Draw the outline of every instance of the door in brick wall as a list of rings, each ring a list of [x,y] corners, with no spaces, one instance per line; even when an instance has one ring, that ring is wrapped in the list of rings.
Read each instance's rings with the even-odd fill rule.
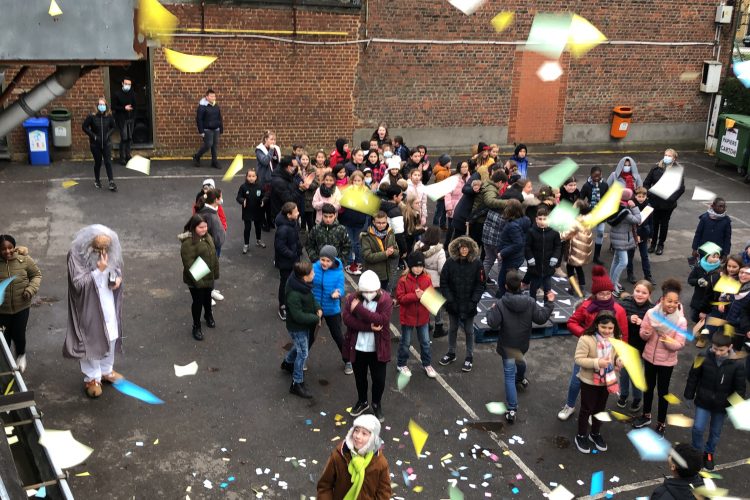
[[[126,66],[109,66],[109,86],[110,96],[120,89],[124,77],[130,77],[132,82],[132,89],[135,93],[136,99],[136,113],[133,134],[133,144],[144,147],[153,147],[153,120],[152,97],[152,72],[149,57],[152,51],[148,50],[146,59],[133,62]],[[119,138],[114,142],[119,145]]]
[[[543,82],[536,73],[548,59],[544,56],[520,49],[516,51],[513,70],[513,83],[508,134],[509,142],[529,144],[551,144],[560,142],[562,137],[567,81],[565,72],[559,79],[549,82]],[[559,62],[564,72],[568,69],[568,55],[564,54]]]

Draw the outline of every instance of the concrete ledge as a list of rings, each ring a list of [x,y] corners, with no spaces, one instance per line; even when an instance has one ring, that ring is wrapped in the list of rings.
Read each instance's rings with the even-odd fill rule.
[[[594,144],[607,145],[613,148],[619,148],[619,145],[650,144],[659,143],[667,147],[671,144],[703,144],[706,127],[706,122],[670,123],[631,123],[629,132],[626,138],[619,140],[612,139],[609,134],[610,130],[610,124],[564,124],[562,145],[590,145]]]
[[[480,141],[492,144],[504,145],[507,140],[508,126],[479,126],[477,127],[451,127],[429,128],[389,128],[389,134],[391,138],[397,135],[404,137],[405,142],[410,148],[419,145],[425,145],[429,151],[436,150],[449,153],[459,152],[463,153],[467,152]],[[352,147],[358,147],[361,141],[370,139],[375,128],[356,129],[353,136]]]

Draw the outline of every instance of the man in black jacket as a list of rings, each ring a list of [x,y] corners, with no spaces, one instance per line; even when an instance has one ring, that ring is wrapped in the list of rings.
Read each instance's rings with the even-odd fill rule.
[[[106,101],[103,97],[98,99],[97,113],[89,115],[84,121],[82,125],[83,130],[89,138],[91,151],[95,162],[94,166],[95,184],[96,188],[101,188],[100,174],[102,159],[104,162],[109,182],[109,190],[115,192],[117,189],[113,179],[113,173],[111,161],[111,155],[112,149],[111,136],[115,129],[115,125],[113,117],[107,113],[107,105]]]
[[[136,100],[135,93],[132,89],[132,78],[125,76],[122,81],[122,86],[121,90],[116,91],[112,97],[112,109],[115,121],[120,134],[119,157],[119,161],[121,165],[126,165],[131,157],[132,136],[133,132],[136,112]]]
[[[200,167],[200,160],[203,154],[210,149],[212,158],[211,166],[214,168],[220,168],[217,157],[217,152],[220,134],[223,134],[223,121],[220,109],[216,101],[216,97],[215,93],[212,89],[208,89],[204,98],[200,100],[196,115],[196,121],[198,132],[203,138],[203,144],[193,157],[194,166]]]

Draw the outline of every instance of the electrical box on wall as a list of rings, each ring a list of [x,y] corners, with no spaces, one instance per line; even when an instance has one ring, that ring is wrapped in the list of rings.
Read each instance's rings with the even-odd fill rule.
[[[727,24],[731,23],[733,11],[733,6],[723,5],[725,4],[720,4],[717,8],[716,13],[715,22],[719,24]]]
[[[716,93],[719,91],[719,87],[722,65],[719,61],[704,61],[701,81],[700,86],[700,91],[707,93]]]

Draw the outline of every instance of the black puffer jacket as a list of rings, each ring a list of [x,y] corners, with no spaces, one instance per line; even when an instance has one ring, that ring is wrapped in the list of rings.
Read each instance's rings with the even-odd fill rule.
[[[705,271],[699,262],[691,271],[688,277],[688,285],[695,287],[690,303],[690,307],[695,310],[708,314],[711,310],[712,306],[710,302],[718,300],[718,294],[714,292],[713,287],[720,277],[720,269],[718,268],[709,272]],[[707,283],[705,287],[701,287],[698,282],[701,279],[705,279]]]
[[[89,138],[91,144],[95,144],[102,147],[111,143],[111,136],[115,129],[115,123],[113,117],[109,114],[98,112],[95,114],[90,114],[84,121],[82,125],[83,130]]]
[[[455,239],[449,245],[449,258],[444,265],[440,277],[441,291],[446,300],[446,309],[451,314],[457,315],[463,319],[475,316],[477,304],[480,300],[485,288],[485,277],[477,243],[471,238],[462,236]],[[461,243],[468,244],[470,249],[467,258],[460,257],[459,247]]]
[[[518,293],[506,293],[501,299],[497,300],[487,313],[487,323],[490,328],[499,332],[497,351],[503,357],[513,357],[507,354],[505,349],[514,349],[526,353],[529,348],[529,342],[532,331],[533,323],[541,325],[547,322],[554,308],[554,303],[547,301],[545,296],[544,306],[540,307],[532,297]]]
[[[645,342],[640,336],[640,325],[635,324],[630,321],[631,315],[636,315],[642,320],[648,310],[654,306],[648,299],[643,305],[638,305],[632,296],[628,296],[623,298],[619,301],[626,313],[628,324],[628,344],[637,349],[642,354],[645,346]]]
[[[663,484],[655,489],[650,498],[652,500],[692,500],[696,497],[693,494],[693,488],[703,485],[703,479],[697,475],[692,478],[684,478],[676,477],[666,478]]]
[[[676,208],[678,199],[684,194],[685,190],[684,178],[681,179],[679,188],[666,200],[654,195],[649,195],[649,204],[656,210],[668,210]],[[664,167],[662,162],[659,162],[649,173],[644,181],[644,187],[651,189],[662,177],[666,170]],[[676,163],[671,168],[678,167]]]
[[[561,255],[561,241],[559,233],[553,229],[549,228],[540,228],[536,225],[532,225],[527,234],[525,248],[525,258],[529,264],[528,271],[531,275],[542,276],[549,276],[554,274],[555,268],[560,265]],[[554,259],[554,265],[551,265],[551,259]]]
[[[465,183],[462,189],[462,196],[455,207],[452,224],[454,228],[459,228],[465,225],[471,214],[474,201],[479,194],[474,191],[472,187],[472,182],[475,180],[481,180],[481,179],[478,173],[473,173]]]
[[[276,230],[274,238],[274,251],[275,267],[284,270],[291,270],[293,266],[300,258],[302,254],[302,246],[299,237],[299,229],[296,221],[289,220],[284,214],[279,213],[275,219]]]
[[[289,202],[293,202],[299,205],[304,203],[303,196],[300,196],[301,192],[295,183],[295,176],[280,166],[273,171],[271,179],[270,208],[272,214],[279,214],[284,203]]]
[[[729,406],[728,397],[735,392],[744,398],[746,382],[745,383],[744,363],[737,360],[727,359],[719,365],[713,352],[710,348],[705,351],[705,359],[697,368],[693,366],[689,372],[684,394],[685,399],[695,399],[695,405],[713,412],[722,411]]]

